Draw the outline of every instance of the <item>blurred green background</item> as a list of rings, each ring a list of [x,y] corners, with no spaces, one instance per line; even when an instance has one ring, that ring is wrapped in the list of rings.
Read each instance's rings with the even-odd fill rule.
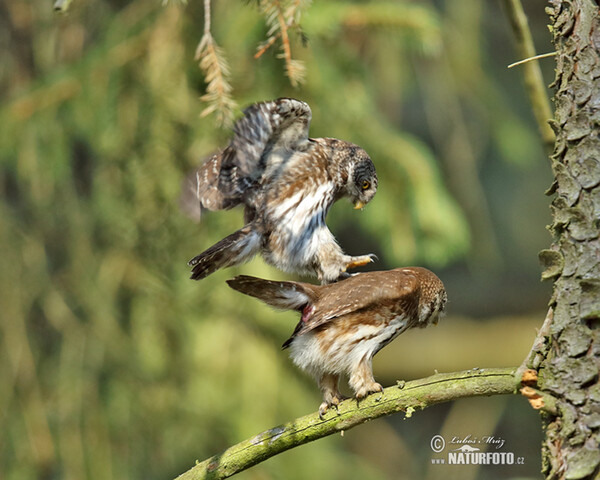
[[[241,211],[209,213],[197,225],[179,211],[180,184],[187,173],[229,140],[229,131],[216,125],[214,116],[200,117],[205,81],[193,57],[203,26],[202,2],[162,5],[148,0],[93,2],[75,1],[66,15],[55,14],[49,0],[8,0],[0,4],[0,190],[0,477],[9,480],[48,479],[173,478],[208,456],[272,426],[316,410],[321,398],[314,381],[295,368],[280,347],[297,321],[295,314],[277,312],[229,289],[223,281],[241,272],[271,278],[287,278],[258,258],[248,264],[217,273],[199,283],[188,280],[187,260],[242,225]],[[445,283],[449,294],[448,316],[438,327],[404,334],[374,359],[375,376],[385,386],[441,371],[520,365],[544,316],[551,286],[540,283],[536,252],[550,244],[548,199],[543,195],[552,178],[518,69],[505,66],[519,59],[502,3],[471,0],[339,2],[314,1],[301,20],[308,44],[292,34],[293,55],[306,63],[306,84],[291,88],[276,47],[255,61],[256,45],[266,38],[265,21],[253,3],[225,0],[213,3],[212,33],[229,60],[234,97],[241,109],[252,102],[290,95],[307,101],[314,111],[310,135],[342,138],[365,147],[375,162],[380,180],[378,196],[360,213],[343,200],[332,209],[327,221],[348,254],[377,253],[377,270],[416,263],[433,269]],[[465,400],[414,413],[409,420],[398,414],[284,453],[239,475],[243,479],[537,478],[540,466],[541,421],[524,399],[499,397]],[[503,437],[506,450],[525,457],[525,465],[506,467],[455,467],[431,465],[430,439],[435,434]],[[525,3],[539,54],[551,51],[542,0]],[[546,84],[552,80],[553,59],[543,62]]]

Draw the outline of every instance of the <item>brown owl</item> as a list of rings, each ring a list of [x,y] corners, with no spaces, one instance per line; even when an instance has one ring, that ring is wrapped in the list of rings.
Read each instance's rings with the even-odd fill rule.
[[[240,204],[244,206],[245,226],[222,240],[191,260],[192,279],[201,279],[221,268],[242,263],[261,253],[267,262],[283,271],[316,275],[322,283],[329,283],[345,275],[346,269],[367,264],[373,259],[373,255],[351,256],[345,254],[328,228],[325,221],[328,211],[334,202],[343,197],[348,197],[357,209],[365,206],[375,195],[378,182],[375,168],[369,156],[362,148],[345,141],[329,138],[308,138],[311,110],[305,102],[287,98],[255,104],[245,110],[244,115],[234,126],[233,138],[227,148],[211,157],[195,174],[186,189],[194,195],[201,209],[215,210],[228,209]]]
[[[331,405],[337,406],[342,397],[338,389],[339,376],[343,374],[348,376],[350,386],[358,399],[383,389],[374,379],[372,371],[372,358],[380,350],[407,329],[415,327],[422,328],[437,322],[444,312],[447,297],[443,284],[437,276],[427,269],[418,267],[408,267],[391,270],[361,273],[335,283],[319,286],[306,283],[270,281],[248,276],[240,276],[228,281],[230,287],[243,293],[257,298],[277,308],[296,310],[301,313],[301,318],[290,338],[283,344],[283,348],[290,348],[290,355],[294,363],[315,377],[323,394],[323,402],[318,409],[321,417]]]

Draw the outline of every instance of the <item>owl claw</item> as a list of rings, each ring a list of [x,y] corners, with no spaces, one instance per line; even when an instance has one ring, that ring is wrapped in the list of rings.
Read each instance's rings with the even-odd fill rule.
[[[328,411],[329,407],[329,406],[327,402],[323,402],[319,407],[318,413],[319,411],[319,417],[321,420],[325,420],[324,414]]]
[[[340,402],[347,398],[342,395],[338,392],[329,402],[323,401],[319,407],[319,416],[321,420],[325,420],[324,416],[329,409],[329,407],[333,407],[339,414],[338,407]]]
[[[350,269],[366,265],[372,262],[377,258],[374,254],[370,254],[368,255],[357,257],[353,257],[352,261],[350,262],[346,265],[346,269]]]
[[[325,420],[325,414],[329,409],[329,407],[334,407],[337,413],[338,411],[339,400],[337,400],[330,403],[324,401],[319,407],[319,417],[321,420]]]
[[[328,405],[325,401],[320,405],[319,410],[319,417],[321,420],[325,420],[325,415],[328,410],[329,412],[329,407],[333,407],[339,415],[338,406],[339,405],[333,403]]]
[[[357,402],[359,402],[366,397],[371,394],[379,392],[381,396],[375,400],[380,401],[384,394],[384,390],[381,384],[374,382],[356,393],[356,398]]]

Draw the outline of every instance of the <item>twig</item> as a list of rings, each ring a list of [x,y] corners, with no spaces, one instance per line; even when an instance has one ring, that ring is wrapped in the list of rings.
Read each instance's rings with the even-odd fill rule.
[[[282,8],[279,1],[275,1],[278,11],[277,18],[279,25],[282,41],[282,46],[286,63],[288,66],[288,72],[289,70],[289,64],[291,61],[291,50],[289,38],[288,33],[288,28],[287,23],[283,14]]]
[[[282,58],[285,62],[286,74],[290,80],[291,85],[295,87],[304,82],[305,69],[304,64],[300,61],[292,58],[291,44],[289,36],[289,30],[293,27],[297,27],[303,2],[302,0],[295,0],[291,5],[286,8],[281,0],[262,0],[260,3],[260,8],[267,20],[269,38],[260,44],[254,57],[256,59],[260,58],[267,50],[275,44],[278,39],[281,39],[281,53],[276,56]]]
[[[507,66],[509,69],[529,62],[535,60],[537,60],[551,57],[557,55],[557,52],[548,52],[550,53],[536,55],[532,57],[526,58],[522,60],[512,63]]]
[[[539,389],[537,385],[538,377],[538,370],[547,353],[549,346],[549,338],[551,334],[551,327],[554,315],[554,309],[550,306],[544,321],[535,338],[532,347],[515,373],[515,377],[521,382],[523,386],[519,391],[529,402],[534,409],[538,410],[542,410],[553,415],[557,413],[556,399],[550,394]]]
[[[554,148],[555,136],[548,122],[553,117],[549,99],[539,64],[536,62],[528,62],[524,64],[524,78],[526,87],[544,146],[549,155]],[[535,48],[527,19],[520,0],[504,0],[511,25],[516,38],[519,55],[523,58],[528,58],[536,56]]]
[[[211,19],[211,7],[210,0],[204,0],[204,31],[204,35],[210,35]]]
[[[200,67],[204,74],[207,82],[206,93],[199,98],[209,105],[202,111],[201,116],[205,116],[213,112],[217,112],[217,120],[220,125],[228,126],[232,123],[233,117],[233,111],[236,105],[231,95],[232,88],[228,81],[229,69],[227,62],[221,50],[216,43],[213,38],[210,30],[211,26],[211,7],[210,0],[204,0],[204,31],[203,36],[196,50],[195,59],[200,61]]]
[[[444,374],[437,374],[423,379],[407,382],[401,382],[396,386],[386,388],[382,394],[373,394],[359,403],[352,399],[341,402],[338,411],[332,410],[322,421],[317,412],[265,431],[199,463],[176,479],[179,480],[221,479],[229,477],[284,451],[337,432],[342,432],[370,420],[397,412],[405,412],[407,419],[414,411],[437,404],[465,397],[515,394],[520,382],[515,376],[515,368],[494,368]]]
[[[261,57],[275,42],[281,35],[281,32],[277,32],[276,34],[272,36],[266,41],[260,45],[259,46],[258,51],[255,53],[254,58],[257,59]]]
[[[302,63],[292,59],[291,48],[288,30],[288,22],[287,22],[281,5],[279,0],[273,0],[277,8],[277,20],[279,24],[279,32],[281,35],[282,48],[283,52],[280,56],[285,60],[286,68],[286,73],[292,86],[296,87],[303,82],[304,70]],[[292,20],[294,16],[289,16],[290,20]]]
[[[550,335],[550,329],[553,319],[554,311],[551,306],[548,311],[545,319],[535,338],[530,351],[524,359],[521,365],[517,370],[516,375],[520,380],[525,370],[530,369],[537,370],[542,360],[545,356],[547,348],[547,339]]]

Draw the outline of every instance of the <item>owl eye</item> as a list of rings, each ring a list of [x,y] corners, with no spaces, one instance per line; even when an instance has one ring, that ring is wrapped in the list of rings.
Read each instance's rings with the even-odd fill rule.
[[[362,184],[362,190],[366,190],[370,188],[371,185],[369,181],[365,180]]]

